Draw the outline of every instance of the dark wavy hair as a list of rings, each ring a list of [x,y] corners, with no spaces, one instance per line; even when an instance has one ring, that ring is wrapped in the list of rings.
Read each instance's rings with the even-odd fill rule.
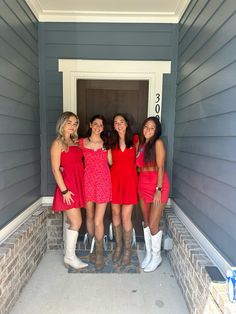
[[[116,117],[120,116],[124,119],[127,124],[127,126],[125,134],[125,144],[127,148],[131,148],[133,145],[133,133],[129,124],[128,118],[127,118],[125,114],[121,113],[118,113],[113,116],[112,123],[111,141],[110,145],[112,149],[116,148],[118,144],[118,148],[119,146],[119,135],[117,131],[115,130],[114,125],[114,121]]]
[[[162,133],[162,129],[161,124],[158,118],[157,118],[153,116],[145,119],[142,125],[141,133],[140,138],[140,144],[145,144],[145,147],[144,154],[144,161],[145,163],[150,164],[154,163],[156,158],[155,147],[156,140],[159,139]],[[146,123],[150,121],[154,122],[155,126],[155,132],[153,136],[146,144],[145,143],[145,138],[143,134],[143,131],[146,124]]]
[[[106,131],[107,125],[106,120],[104,116],[99,114],[95,114],[91,119],[90,118],[89,125],[93,123],[96,119],[102,120],[103,124],[103,130],[100,135],[100,136],[103,141],[103,148],[108,149],[109,149],[109,143],[107,133],[107,129]],[[87,137],[89,138],[91,136],[92,132],[91,128],[89,126],[87,133]]]

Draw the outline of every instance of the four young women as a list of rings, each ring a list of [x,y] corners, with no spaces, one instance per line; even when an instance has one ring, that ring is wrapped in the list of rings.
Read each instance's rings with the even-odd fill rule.
[[[66,212],[70,225],[66,232],[65,254],[64,263],[78,269],[88,265],[75,256],[75,247],[81,222],[81,213],[80,208],[86,206],[86,226],[90,238],[96,237],[96,251],[95,256],[91,256],[91,260],[95,261],[96,268],[100,269],[104,267],[103,246],[104,227],[103,220],[107,204],[111,200],[112,208],[112,219],[116,245],[113,255],[113,262],[119,262],[123,254],[122,265],[129,265],[131,256],[132,222],[131,220],[133,205],[137,204],[137,196],[138,194],[144,222],[144,236],[146,248],[146,255],[141,265],[145,272],[150,272],[155,270],[161,262],[161,244],[162,232],[159,228],[159,222],[168,199],[169,189],[169,182],[167,174],[164,169],[165,159],[165,147],[161,137],[161,125],[158,119],[154,117],[147,118],[143,124],[139,143],[138,136],[132,134],[129,123],[125,115],[117,113],[113,118],[113,129],[109,148],[107,139],[104,135],[105,121],[104,116],[96,115],[91,119],[87,138],[78,140],[77,136],[78,122],[78,117],[70,112],[64,112],[57,123],[58,138],[52,143],[51,152],[52,169],[57,184],[54,197],[53,210]],[[136,170],[138,166],[139,178]],[[108,161],[111,167],[109,171]]]

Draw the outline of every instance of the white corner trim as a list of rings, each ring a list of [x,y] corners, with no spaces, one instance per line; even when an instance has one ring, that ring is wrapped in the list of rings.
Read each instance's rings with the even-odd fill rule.
[[[198,228],[187,216],[182,210],[174,201],[173,198],[171,201],[172,205],[172,209],[173,208],[176,215],[185,226],[191,234],[193,237],[199,244],[205,252],[210,259],[214,262],[221,272],[224,277],[226,273],[226,270],[230,269],[232,267],[219,252],[204,235]]]

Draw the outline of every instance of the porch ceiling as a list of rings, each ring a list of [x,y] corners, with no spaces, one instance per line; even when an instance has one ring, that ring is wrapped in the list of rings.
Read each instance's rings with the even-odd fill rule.
[[[99,2],[96,0],[62,0],[58,1],[52,0],[25,0],[40,22],[117,22],[140,23],[178,23],[187,6],[191,0],[128,0],[99,0]]]

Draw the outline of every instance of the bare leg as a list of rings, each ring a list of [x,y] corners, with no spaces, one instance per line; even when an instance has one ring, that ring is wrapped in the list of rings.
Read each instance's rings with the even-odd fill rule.
[[[144,227],[145,229],[148,225],[149,227],[149,212],[151,204],[147,203],[145,203],[143,199],[140,198],[139,201],[142,213],[144,223]]]
[[[122,205],[122,213],[121,211],[122,219],[123,229],[126,231],[130,231],[132,228],[132,223],[131,219],[133,207],[133,205]]]
[[[149,217],[149,227],[152,235],[157,234],[157,233],[159,230],[159,223],[161,218],[163,214],[164,209],[166,205],[166,203],[161,203],[160,205],[156,206],[152,203],[150,210]]]
[[[121,206],[118,204],[112,204],[112,222],[114,227],[115,225],[115,227],[121,224]]]
[[[82,221],[81,211],[80,208],[73,208],[71,209],[66,211],[66,215],[69,221],[70,227],[71,230],[78,231],[80,229]]]
[[[88,233],[91,237],[93,237],[95,233],[94,215],[94,203],[92,202],[87,202],[86,207],[86,225]]]
[[[107,203],[102,203],[104,204],[96,204],[95,216],[94,220],[95,226],[95,235],[97,240],[99,241],[103,239],[104,231],[104,224],[103,219],[104,221],[104,216],[106,209]]]

